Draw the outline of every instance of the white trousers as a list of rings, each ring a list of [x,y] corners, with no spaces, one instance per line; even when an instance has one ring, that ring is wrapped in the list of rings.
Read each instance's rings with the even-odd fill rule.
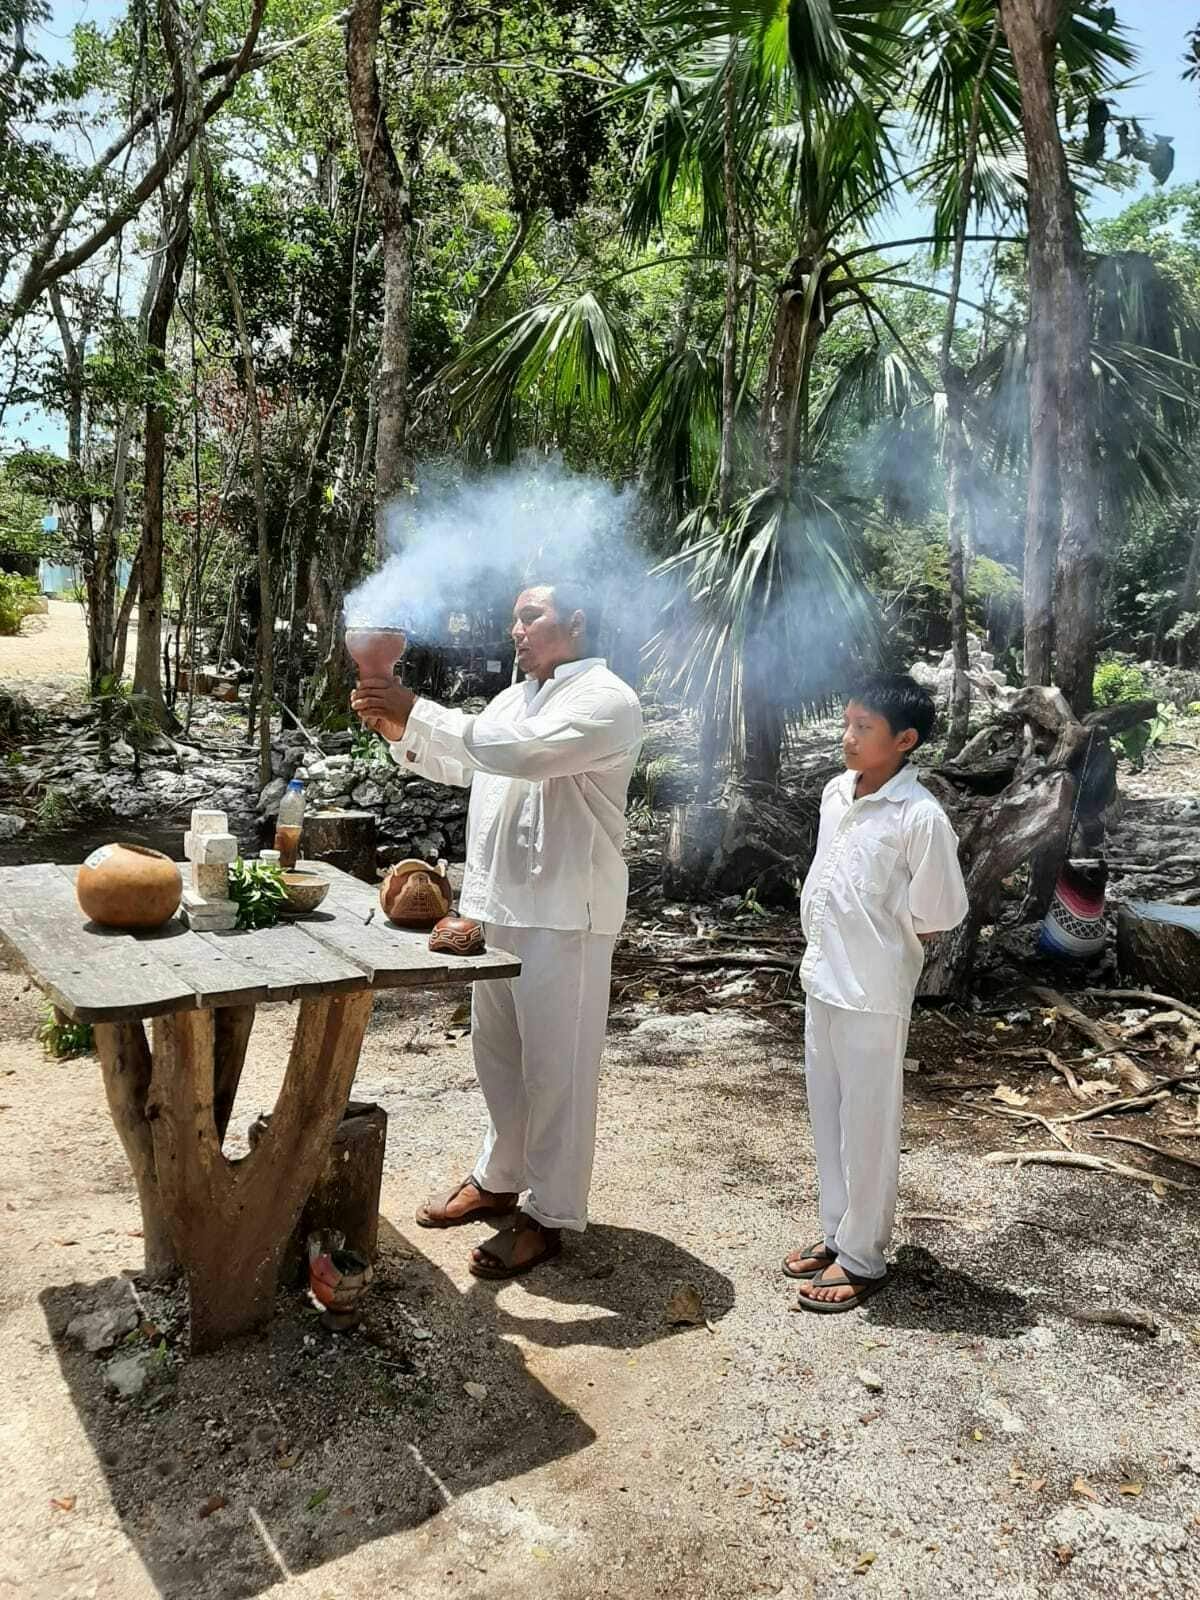
[[[833,1007],[811,998],[807,999],[805,1056],[808,1103],[819,1179],[821,1222],[825,1244],[853,1274],[869,1278],[881,1277],[886,1269],[885,1254],[893,1227],[897,1190],[901,1132],[903,1068],[910,1019]]]
[[[475,1067],[489,1112],[489,1125],[474,1173],[475,1181],[491,1192],[524,1194],[522,1209],[546,1227],[584,1230],[594,1155],[599,1073],[607,1023],[614,938],[593,933],[486,925],[487,942],[520,958],[523,972],[515,979],[477,982],[472,991],[472,1041]]]

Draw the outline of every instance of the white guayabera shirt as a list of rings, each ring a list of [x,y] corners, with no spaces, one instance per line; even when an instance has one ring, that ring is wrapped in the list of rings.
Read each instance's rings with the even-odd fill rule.
[[[924,961],[920,936],[956,928],[967,914],[968,902],[958,858],[956,836],[942,808],[907,765],[876,793],[855,799],[856,774],[848,771],[830,782],[823,793],[817,849],[802,892],[801,914],[807,949],[801,968],[801,981],[809,997],[843,1009],[907,1016]]]
[[[597,657],[561,665],[543,687],[531,678],[500,693],[478,717],[419,698],[410,714],[404,737],[390,746],[395,761],[430,781],[471,788],[461,914],[480,921],[509,926],[619,933],[626,911],[628,873],[622,855],[627,794],[644,734],[638,696]]]

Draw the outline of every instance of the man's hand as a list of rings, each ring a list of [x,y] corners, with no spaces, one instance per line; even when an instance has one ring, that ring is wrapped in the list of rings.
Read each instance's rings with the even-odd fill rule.
[[[409,716],[418,696],[394,678],[363,680],[351,696],[351,708],[365,724],[390,742],[396,742],[404,736]]]

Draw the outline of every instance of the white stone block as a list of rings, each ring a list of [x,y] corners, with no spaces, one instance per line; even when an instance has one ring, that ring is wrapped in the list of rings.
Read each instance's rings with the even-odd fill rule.
[[[229,900],[228,887],[228,867],[224,864],[206,864],[192,861],[190,874],[191,886],[204,901],[225,901]]]
[[[230,865],[237,860],[239,852],[236,835],[226,833],[192,834],[185,835],[185,857],[195,865]]]
[[[194,835],[227,833],[228,829],[227,814],[215,809],[195,808],[191,814],[190,832]]]

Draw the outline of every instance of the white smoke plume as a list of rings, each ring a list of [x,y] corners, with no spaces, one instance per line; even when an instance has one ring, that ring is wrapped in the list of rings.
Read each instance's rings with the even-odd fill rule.
[[[403,628],[414,642],[433,641],[442,634],[448,613],[480,607],[508,607],[525,583],[576,580],[586,582],[602,606],[611,606],[622,592],[652,627],[646,580],[650,559],[640,547],[634,530],[640,504],[635,489],[616,490],[600,480],[571,473],[554,459],[533,461],[444,483],[426,476],[413,494],[399,497],[387,510],[390,557],[345,600],[346,626]]]

